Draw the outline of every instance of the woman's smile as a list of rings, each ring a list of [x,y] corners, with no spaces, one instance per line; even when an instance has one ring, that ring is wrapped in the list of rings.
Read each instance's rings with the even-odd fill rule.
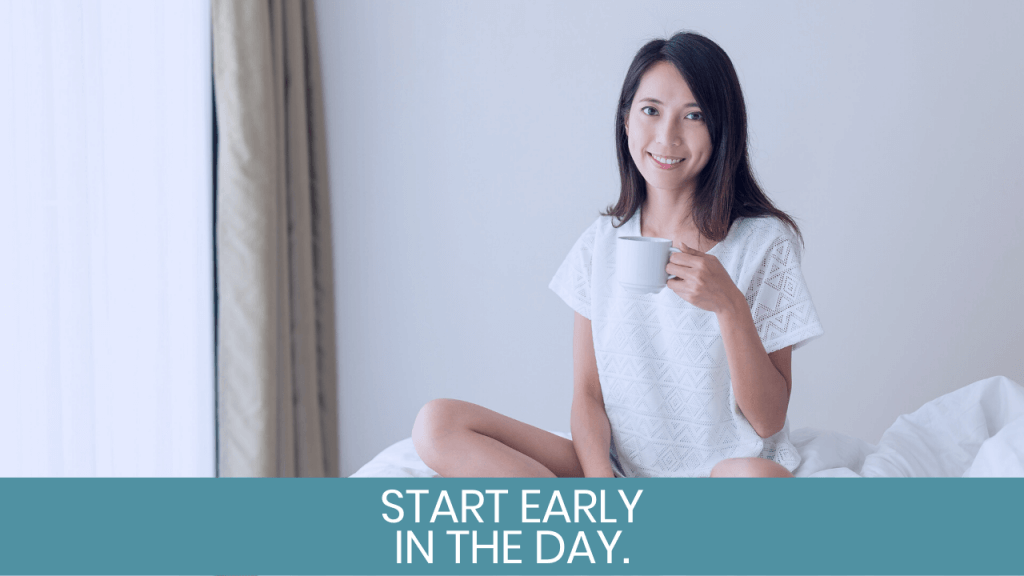
[[[647,153],[654,161],[657,166],[662,169],[669,170],[673,168],[682,162],[685,158],[680,159],[676,159],[665,157],[657,156],[649,152]]]

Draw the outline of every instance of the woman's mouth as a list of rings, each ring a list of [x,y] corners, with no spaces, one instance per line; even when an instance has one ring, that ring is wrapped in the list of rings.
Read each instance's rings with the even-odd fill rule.
[[[685,158],[678,159],[656,156],[649,152],[648,154],[659,168],[668,170],[673,168],[680,164]]]

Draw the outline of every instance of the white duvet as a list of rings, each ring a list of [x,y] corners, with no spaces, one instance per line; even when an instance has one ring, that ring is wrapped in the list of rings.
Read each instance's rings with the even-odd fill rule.
[[[794,473],[798,477],[1024,477],[1024,387],[1001,375],[976,382],[929,402],[913,413],[900,416],[875,445],[841,433],[802,427],[791,432],[791,439],[802,456],[802,462]],[[387,448],[356,472],[352,477],[429,477],[435,474],[417,456],[410,437]]]

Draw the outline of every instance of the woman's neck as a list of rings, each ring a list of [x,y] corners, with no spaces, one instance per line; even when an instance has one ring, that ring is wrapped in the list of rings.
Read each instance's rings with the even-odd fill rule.
[[[692,214],[692,193],[682,193],[678,191],[667,191],[649,188],[647,196],[641,208],[641,236],[657,237],[683,241],[689,246],[703,251],[712,243],[707,239],[701,237],[693,221]]]

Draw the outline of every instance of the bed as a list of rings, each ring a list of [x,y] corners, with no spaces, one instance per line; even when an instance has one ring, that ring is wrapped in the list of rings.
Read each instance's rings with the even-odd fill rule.
[[[927,403],[916,411],[899,417],[885,432],[877,445],[837,432],[812,428],[800,428],[791,432],[791,439],[803,458],[794,474],[799,477],[1024,477],[1024,387],[1005,377],[997,376],[970,384]],[[410,437],[388,447],[359,469],[352,477],[432,477],[435,473],[418,458]],[[568,433],[554,432],[568,438]]]

